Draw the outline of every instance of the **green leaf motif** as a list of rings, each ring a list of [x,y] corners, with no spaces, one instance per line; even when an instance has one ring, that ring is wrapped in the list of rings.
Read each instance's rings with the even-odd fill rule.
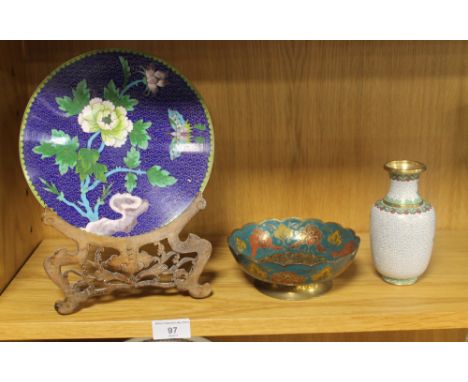
[[[120,98],[119,106],[120,106],[124,107],[127,111],[131,111],[135,109],[133,108],[138,104],[138,100],[136,99],[131,98],[129,95],[125,95]]]
[[[151,122],[145,122],[141,119],[133,123],[133,128],[129,135],[130,135],[130,141],[132,145],[140,148],[144,150],[148,149],[148,143],[151,138],[146,130],[150,128],[152,124]]]
[[[119,90],[116,86],[113,80],[110,80],[108,84],[104,89],[104,98],[107,100],[111,101],[112,103],[116,104],[118,103],[120,99],[120,95]]]
[[[127,173],[125,177],[125,186],[128,192],[130,193],[136,188],[137,184],[137,175],[133,173]]]
[[[40,145],[38,145],[33,148],[33,152],[37,154],[41,154],[41,159],[48,158],[54,156],[56,152],[56,145],[51,142],[47,141],[43,141]],[[52,130],[55,131],[57,130]]]
[[[53,129],[51,137],[48,141],[43,141],[38,145],[33,148],[33,152],[41,155],[41,159],[47,158],[55,156],[55,162],[59,167],[59,171],[61,175],[66,174],[69,168],[74,168],[77,162],[77,150],[79,146],[78,137],[71,138],[68,134],[60,130]]]
[[[136,147],[132,147],[127,153],[126,157],[124,158],[124,162],[127,166],[129,168],[135,168],[139,166],[141,162],[140,159],[140,155],[139,151],[134,148]]]
[[[87,175],[88,176],[94,175],[96,179],[100,180],[102,182],[106,182],[106,178],[105,174],[107,171],[107,166],[103,164],[98,163],[100,153],[96,150],[83,148],[79,150],[78,154],[76,170],[79,175],[81,180],[84,181]]]
[[[89,102],[90,100],[90,92],[88,88],[87,83],[85,79],[81,80],[75,89],[72,89],[72,94],[73,98],[68,96],[60,97],[56,97],[56,101],[58,105],[60,110],[64,111],[68,117],[78,115]]]
[[[56,162],[59,166],[59,171],[61,175],[66,174],[69,168],[74,168],[77,162],[77,150],[79,145],[77,136],[70,140],[69,136],[65,134],[67,139],[65,144],[58,144],[57,147],[56,158]]]
[[[104,98],[109,101],[110,101],[116,106],[120,106],[124,107],[128,112],[134,110],[134,106],[138,105],[138,100],[134,99],[127,95],[121,96],[119,90],[116,86],[113,80],[110,80],[108,84],[104,89]]]
[[[200,131],[204,131],[206,130],[206,126],[203,124],[196,124],[192,127]]]
[[[196,137],[195,138],[195,142],[201,144],[203,144],[205,141],[204,137],[200,136]]]
[[[43,188],[47,191],[58,196],[60,193],[57,188],[55,184],[51,182],[47,182],[45,179],[41,178],[39,178],[41,182],[42,182],[44,186]]]
[[[127,60],[122,56],[119,56],[119,60],[121,64],[124,76],[123,87],[127,84],[130,76],[130,67]]]
[[[170,186],[176,183],[177,179],[170,175],[168,171],[163,169],[159,166],[156,165],[147,170],[147,176],[148,180],[152,186],[165,187]]]

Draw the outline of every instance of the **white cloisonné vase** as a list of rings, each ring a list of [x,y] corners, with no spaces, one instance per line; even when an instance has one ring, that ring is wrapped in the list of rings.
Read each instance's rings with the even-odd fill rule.
[[[390,174],[391,181],[390,188],[386,196],[374,204],[371,211],[371,225],[370,229],[371,247],[374,264],[377,270],[386,282],[397,285],[410,285],[415,283],[428,267],[431,256],[435,231],[435,211],[431,204],[421,198],[418,192],[418,183],[420,174],[426,170],[426,166],[420,162],[404,160],[387,162],[384,167]]]

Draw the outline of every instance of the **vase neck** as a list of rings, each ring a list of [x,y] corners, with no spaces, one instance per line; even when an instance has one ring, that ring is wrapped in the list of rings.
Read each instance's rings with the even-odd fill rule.
[[[403,206],[417,206],[422,205],[423,201],[418,192],[419,177],[413,177],[413,179],[406,179],[408,178],[400,179],[391,176],[390,188],[384,199],[384,203],[394,206],[398,207]]]

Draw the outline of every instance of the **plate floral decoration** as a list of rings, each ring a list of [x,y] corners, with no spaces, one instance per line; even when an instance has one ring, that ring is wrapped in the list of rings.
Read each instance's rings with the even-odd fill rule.
[[[51,128],[49,136],[39,141],[32,151],[42,159],[53,158],[61,176],[74,171],[78,176],[79,200],[73,200],[52,181],[40,178],[44,190],[54,195],[59,202],[74,210],[89,222],[83,229],[96,234],[112,235],[118,232],[130,233],[137,223],[137,218],[149,209],[149,201],[132,194],[140,182],[148,182],[152,187],[163,188],[170,187],[178,182],[178,178],[157,163],[145,168],[140,157],[142,151],[147,150],[151,137],[148,131],[152,126],[152,122],[141,119],[132,120],[129,113],[138,107],[138,100],[127,94],[130,89],[140,87],[147,96],[156,96],[168,83],[167,73],[156,69],[151,65],[133,73],[128,62],[123,56],[119,56],[123,77],[118,81],[110,80],[97,97],[92,97],[86,79],[82,79],[71,91],[70,95],[55,98],[56,107],[69,118],[76,122],[76,127],[88,135],[86,142],[60,129]],[[207,127],[203,124],[192,125],[176,110],[169,109],[167,115],[172,129],[171,142],[168,148],[171,160],[175,160],[182,155],[184,146],[193,142],[203,144],[203,136],[193,137],[193,130],[205,131]],[[103,153],[108,150],[115,150],[116,154],[123,151],[117,149],[123,147],[129,140],[130,144],[125,156],[117,157],[112,163],[100,161]],[[100,207],[107,203],[114,212],[121,214],[121,218],[111,219],[100,215]],[[117,177],[124,177],[126,193],[113,193],[113,180]],[[101,190],[100,195],[93,200],[88,194],[95,189]]]

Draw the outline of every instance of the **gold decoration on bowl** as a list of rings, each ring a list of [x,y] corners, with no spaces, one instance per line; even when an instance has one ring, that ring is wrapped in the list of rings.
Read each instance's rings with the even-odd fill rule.
[[[331,234],[328,238],[328,242],[333,245],[338,246],[342,244],[342,240],[341,235],[339,230],[337,230]]]
[[[246,248],[247,247],[245,242],[241,239],[238,236],[236,239],[236,246],[239,253],[244,253],[244,252]]]
[[[311,245],[315,245],[319,244],[322,238],[322,234],[321,230],[317,227],[311,224],[305,226],[302,230],[298,232],[297,239],[296,243],[292,247],[297,247],[305,244],[310,246]]]
[[[250,263],[247,269],[250,274],[255,278],[257,278],[262,280],[266,280],[268,277],[268,273],[261,268],[255,263]]]
[[[284,285],[297,285],[305,283],[306,278],[303,276],[297,275],[296,273],[292,272],[279,272],[272,275],[271,279],[273,283],[276,283]]]
[[[279,239],[281,240],[285,240],[291,237],[293,233],[293,231],[289,228],[284,225],[285,224],[280,224],[276,230],[274,232],[274,236]]]
[[[300,253],[288,252],[282,254],[278,253],[268,256],[262,258],[257,262],[264,263],[273,263],[278,264],[284,266],[295,264],[299,264],[304,265],[313,266],[324,261],[318,256],[314,255],[310,253]]]
[[[315,282],[316,282],[327,279],[333,277],[333,272],[332,268],[328,266],[329,267],[324,267],[321,271],[312,276],[312,280]]]

